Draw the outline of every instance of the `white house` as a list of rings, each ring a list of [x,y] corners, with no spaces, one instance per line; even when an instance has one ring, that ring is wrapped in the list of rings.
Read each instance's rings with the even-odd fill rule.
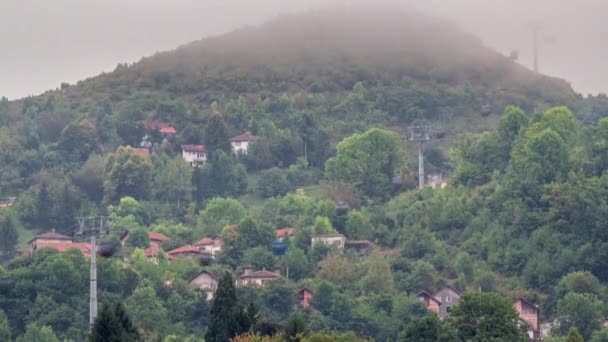
[[[215,291],[217,290],[218,284],[218,279],[212,274],[205,270],[203,270],[197,274],[188,281],[189,284],[202,290],[207,294],[207,300],[212,300],[214,296]]]
[[[195,243],[195,246],[199,248],[202,251],[206,253],[211,254],[214,259],[217,254],[217,253],[221,251],[222,247],[222,242],[220,237],[216,236],[212,238],[204,238]]]
[[[204,145],[181,145],[183,159],[193,167],[202,165],[206,162],[207,158],[207,154],[206,149]]]
[[[231,139],[231,144],[233,153],[238,154],[246,154],[248,150],[250,143],[252,143],[257,138],[250,132],[248,131]]]
[[[280,277],[280,270],[273,272],[263,269],[259,271],[252,272],[252,268],[250,266],[246,266],[243,268],[243,272],[236,284],[241,286],[252,285],[256,285],[262,287],[269,281],[274,281]]]
[[[328,234],[324,235],[321,235],[313,236],[311,242],[311,247],[314,247],[316,244],[321,243],[328,245],[334,245],[336,246],[340,249],[344,249],[346,240],[345,236],[341,234]]]

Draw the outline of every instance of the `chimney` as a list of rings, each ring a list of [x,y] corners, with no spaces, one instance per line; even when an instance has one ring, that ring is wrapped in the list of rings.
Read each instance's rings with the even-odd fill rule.
[[[243,275],[247,275],[251,273],[252,273],[252,267],[251,265],[247,265],[243,267]]]

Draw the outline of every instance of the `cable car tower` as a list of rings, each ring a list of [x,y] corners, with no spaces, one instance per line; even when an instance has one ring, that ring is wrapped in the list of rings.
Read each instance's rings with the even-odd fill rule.
[[[76,234],[84,236],[88,235],[90,238],[91,247],[90,252],[90,319],[90,326],[92,327],[95,321],[97,314],[97,308],[98,304],[97,297],[97,275],[96,262],[97,252],[96,239],[98,235],[109,233],[109,228],[105,226],[108,217],[99,216],[101,217],[78,217],[79,228]]]
[[[418,146],[418,167],[419,189],[421,189],[424,187],[425,181],[424,160],[422,147],[424,142],[431,140],[432,136],[432,127],[428,126],[409,126],[408,129],[408,140],[410,141],[417,142]]]

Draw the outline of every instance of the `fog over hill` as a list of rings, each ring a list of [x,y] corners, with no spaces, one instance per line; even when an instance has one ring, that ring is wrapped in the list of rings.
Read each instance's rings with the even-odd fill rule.
[[[608,33],[601,17],[608,4],[601,0],[567,1],[512,1],[454,0],[449,2],[435,0],[385,1],[303,0],[292,1],[260,0],[253,6],[243,0],[208,1],[182,0],[171,1],[149,0],[83,2],[74,0],[58,0],[51,3],[42,1],[5,1],[0,4],[0,39],[4,42],[0,60],[0,96],[6,96],[13,99],[55,88],[62,82],[73,82],[114,68],[117,63],[135,61],[142,57],[204,37],[230,31],[245,25],[258,24],[280,13],[313,10],[323,7],[349,8],[362,3],[366,5],[390,2],[409,7],[413,6],[453,20],[465,29],[480,37],[485,44],[496,48],[503,53],[518,49],[522,65],[531,66],[532,39],[531,34],[533,24],[541,27],[540,40],[541,72],[571,80],[577,92],[607,92],[604,61],[608,58],[606,48],[598,43]]]

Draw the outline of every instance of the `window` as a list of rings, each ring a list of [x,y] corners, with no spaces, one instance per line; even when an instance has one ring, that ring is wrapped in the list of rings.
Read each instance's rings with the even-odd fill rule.
[[[452,301],[452,297],[450,295],[446,295],[445,298],[445,302],[447,303],[451,303]]]
[[[446,310],[447,313],[451,313],[450,312],[452,308],[453,307],[447,307]]]

